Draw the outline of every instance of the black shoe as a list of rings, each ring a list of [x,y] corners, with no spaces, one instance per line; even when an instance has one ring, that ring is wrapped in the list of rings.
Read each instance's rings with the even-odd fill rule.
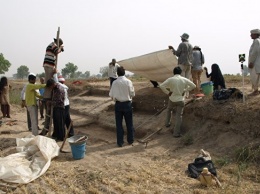
[[[180,135],[173,135],[174,138],[179,138],[183,136]]]
[[[123,144],[118,144],[117,143],[118,147],[123,147]]]

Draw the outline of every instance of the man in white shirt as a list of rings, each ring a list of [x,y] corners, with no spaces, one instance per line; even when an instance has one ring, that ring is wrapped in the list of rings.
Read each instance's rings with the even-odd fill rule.
[[[124,131],[122,123],[123,121],[123,117],[124,117],[127,129],[127,140],[128,144],[133,144],[134,140],[134,129],[133,124],[132,103],[132,99],[135,95],[135,93],[133,85],[131,81],[125,77],[125,71],[123,67],[118,67],[117,69],[117,73],[119,77],[114,81],[111,87],[109,95],[115,102],[115,115],[116,119],[117,141],[117,146],[122,147],[124,143]]]
[[[188,92],[196,88],[196,86],[193,82],[186,78],[181,76],[182,70],[180,67],[174,67],[173,72],[174,76],[165,80],[161,85],[160,83],[160,87],[164,93],[166,93],[169,97],[165,126],[168,127],[172,124],[171,123],[172,111],[174,107],[176,108],[176,112],[175,125],[173,135],[175,138],[181,137],[180,130],[181,125],[182,121],[182,116],[184,108],[185,91],[186,92]]]
[[[259,94],[258,89],[258,87],[260,79],[260,41],[260,30],[258,29],[254,29],[250,31],[251,35],[251,37],[253,40],[253,42],[250,48],[249,54],[248,65],[250,73],[251,83],[252,81],[252,86],[254,90],[253,95]]]
[[[116,62],[116,59],[112,59],[112,62],[109,63],[108,76],[110,80],[110,87],[112,86],[113,80],[114,82],[117,78],[118,77],[117,72],[117,68],[120,67]]]
[[[57,80],[58,77],[58,80],[59,84],[64,88],[65,96],[64,105],[65,111],[64,115],[65,119],[65,124],[67,128],[68,129],[71,123],[70,110],[70,105],[68,95],[68,89],[69,89],[67,85],[65,85],[65,78],[64,78],[61,76],[59,76],[56,78],[57,74],[56,73],[56,77],[54,74],[54,79],[57,83],[56,79]],[[69,132],[68,135],[68,137],[70,137],[74,135],[74,129],[72,124]]]

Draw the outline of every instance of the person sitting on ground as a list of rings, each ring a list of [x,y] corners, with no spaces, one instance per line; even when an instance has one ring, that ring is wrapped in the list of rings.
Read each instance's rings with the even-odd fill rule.
[[[3,116],[3,118],[8,117],[6,118],[11,118],[10,115],[10,107],[9,90],[11,89],[11,85],[9,85],[8,80],[6,77],[2,77],[0,81],[0,99],[1,109]]]
[[[174,125],[173,136],[176,138],[181,137],[181,130],[182,116],[184,108],[184,106],[185,92],[193,90],[196,86],[193,82],[186,78],[181,76],[182,70],[179,66],[173,69],[173,72],[174,76],[169,78],[162,83],[159,87],[161,88],[163,92],[169,96],[165,126],[168,127],[171,125],[171,121],[173,108],[176,108],[175,127]]]
[[[212,64],[211,69],[212,70],[210,74],[209,74],[207,69],[205,66],[204,69],[206,71],[206,75],[208,79],[210,76],[210,81],[214,82],[213,83],[214,90],[226,89],[224,88],[226,88],[225,83],[225,81],[221,71],[218,65],[216,64]]]

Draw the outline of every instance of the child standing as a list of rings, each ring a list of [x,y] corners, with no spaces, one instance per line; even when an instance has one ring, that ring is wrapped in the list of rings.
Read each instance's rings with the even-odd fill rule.
[[[6,118],[10,118],[10,104],[9,95],[9,91],[11,88],[11,87],[8,83],[8,81],[6,77],[2,77],[0,81],[0,97],[1,109],[3,116],[3,118],[8,117]]]

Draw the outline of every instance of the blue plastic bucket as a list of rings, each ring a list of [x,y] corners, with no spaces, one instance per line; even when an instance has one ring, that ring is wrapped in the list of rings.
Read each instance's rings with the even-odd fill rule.
[[[70,145],[72,153],[73,158],[76,160],[77,160],[81,159],[85,157],[86,149],[86,142],[88,138],[86,137],[88,136],[80,135],[77,135],[70,137],[68,141]],[[81,138],[85,138],[83,140],[77,141]]]
[[[201,86],[202,90],[205,95],[209,95],[213,93],[213,82],[209,81],[211,82],[206,82],[201,84]]]

